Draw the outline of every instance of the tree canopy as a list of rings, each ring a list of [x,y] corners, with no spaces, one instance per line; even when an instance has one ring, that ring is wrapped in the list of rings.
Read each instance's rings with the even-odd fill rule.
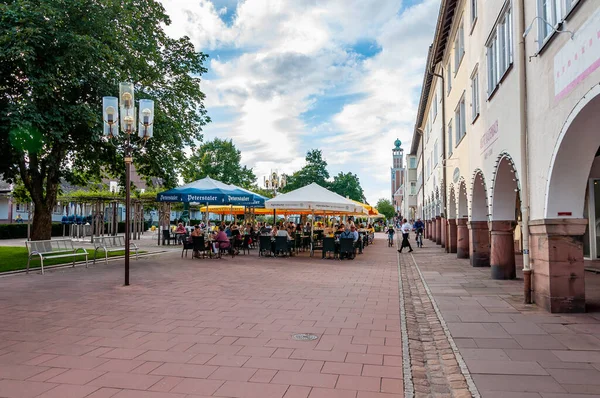
[[[361,202],[365,202],[364,192],[360,184],[359,179],[357,175],[349,172],[347,173],[340,172],[338,175],[334,176],[333,181],[329,185],[330,190],[337,193],[342,196],[347,197],[353,200]]]
[[[307,164],[299,170],[295,172],[290,176],[287,176],[287,184],[282,191],[287,192],[303,187],[312,183],[316,183],[324,187],[328,187],[328,180],[330,176],[327,170],[327,163],[323,157],[321,150],[313,149],[308,152],[305,159]]]
[[[103,170],[118,177],[124,173],[122,146],[117,139],[110,142],[102,137],[101,98],[117,94],[119,81],[131,81],[135,85],[136,99],[146,98],[155,100],[154,136],[143,149],[134,154],[135,167],[142,176],[162,178],[167,187],[175,185],[178,172],[185,160],[184,146],[193,146],[202,138],[201,129],[208,120],[203,103],[204,95],[200,89],[200,75],[206,71],[203,65],[207,55],[196,51],[188,37],[173,39],[166,35],[163,27],[171,23],[162,5],[156,0],[5,0],[0,3],[0,143],[0,176],[11,182],[20,177],[35,206],[32,239],[46,239],[50,237],[51,210],[56,203],[61,177],[73,184],[82,185],[99,179]],[[139,143],[138,137],[132,137],[135,148]]]
[[[377,201],[376,209],[388,219],[393,219],[395,215],[395,211],[393,206],[390,200],[381,198]]]
[[[185,182],[191,182],[208,176],[212,178],[228,184],[233,184],[245,188],[249,188],[255,183],[256,177],[251,169],[241,165],[241,152],[235,146],[231,140],[223,140],[216,138],[213,140],[205,143],[193,151],[191,155],[185,162],[183,167],[182,174]]]

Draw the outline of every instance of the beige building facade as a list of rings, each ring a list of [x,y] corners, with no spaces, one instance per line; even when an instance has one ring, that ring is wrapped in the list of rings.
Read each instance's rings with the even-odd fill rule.
[[[600,150],[600,1],[586,0],[442,0],[435,37],[430,49],[410,155],[416,156],[423,179],[417,198],[419,212],[427,222],[426,235],[450,253],[469,260],[473,267],[489,267],[492,279],[514,279],[517,275],[516,253],[523,253],[524,297],[553,312],[580,312],[585,310],[585,290],[584,259],[597,259],[599,254],[600,200]]]

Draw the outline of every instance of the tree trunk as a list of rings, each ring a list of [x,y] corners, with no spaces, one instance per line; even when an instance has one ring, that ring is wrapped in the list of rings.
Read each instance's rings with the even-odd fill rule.
[[[31,240],[47,240],[51,239],[52,225],[52,207],[47,206],[41,203],[37,204],[36,202],[31,232]]]

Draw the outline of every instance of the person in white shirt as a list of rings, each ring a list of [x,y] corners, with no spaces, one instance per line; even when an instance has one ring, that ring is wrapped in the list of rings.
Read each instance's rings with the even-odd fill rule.
[[[402,253],[402,249],[406,247],[410,248],[409,249],[409,253],[413,251],[413,250],[410,244],[409,237],[409,233],[412,229],[412,226],[408,223],[406,219],[403,219],[403,223],[401,227],[401,230],[403,238],[402,242],[401,247],[397,252]]]

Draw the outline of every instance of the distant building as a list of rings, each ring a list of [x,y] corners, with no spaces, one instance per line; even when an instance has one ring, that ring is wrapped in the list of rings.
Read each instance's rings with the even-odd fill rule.
[[[392,150],[393,156],[393,166],[391,169],[391,199],[396,213],[401,213],[402,209],[402,203],[404,187],[404,174],[403,157],[404,151],[401,147],[401,142],[398,138],[394,143],[395,145]]]

